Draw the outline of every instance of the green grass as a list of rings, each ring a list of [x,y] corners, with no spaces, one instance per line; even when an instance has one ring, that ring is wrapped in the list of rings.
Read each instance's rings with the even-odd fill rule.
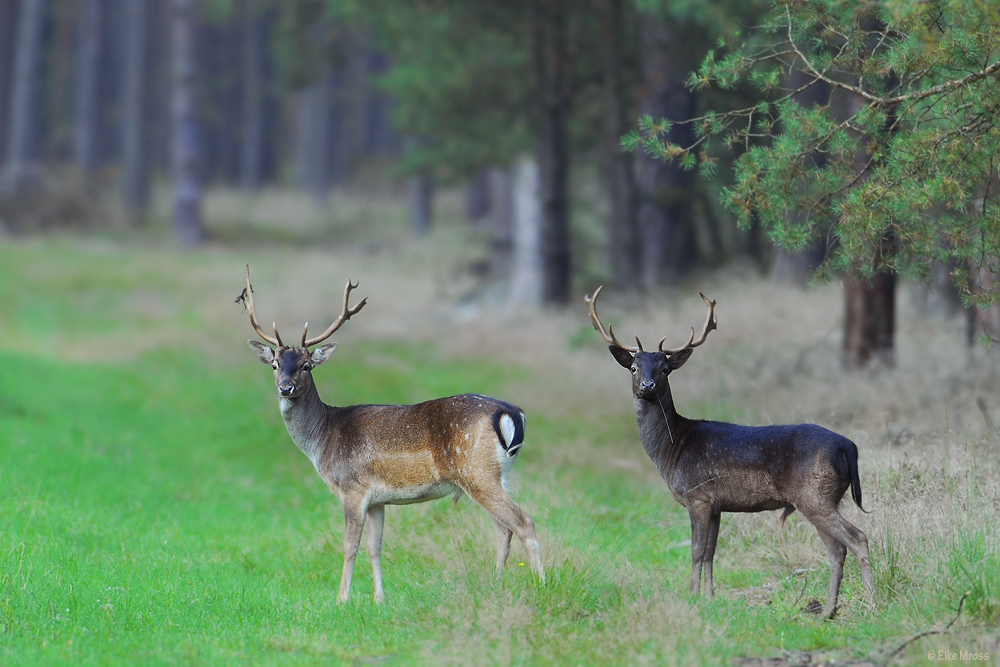
[[[404,402],[472,390],[519,402],[529,414],[529,440],[512,480],[514,496],[538,523],[549,579],[544,587],[535,582],[516,543],[504,577],[492,577],[494,532],[485,513],[466,499],[454,507],[447,501],[387,509],[384,562],[387,604],[373,604],[368,559],[359,556],[351,601],[335,604],[341,565],[342,509],[284,433],[269,375],[245,347],[248,325],[234,305],[239,331],[201,301],[230,287],[214,287],[213,263],[241,268],[246,252],[218,248],[188,253],[130,245],[80,249],[72,240],[0,244],[0,658],[2,664],[296,664],[378,662],[393,664],[661,664],[724,663],[740,656],[766,656],[781,652],[828,652],[842,659],[885,655],[916,632],[945,624],[968,589],[961,638],[993,637],[1000,612],[996,527],[956,522],[949,538],[924,551],[891,534],[871,535],[878,587],[872,605],[864,602],[857,565],[849,558],[838,619],[829,623],[801,611],[808,600],[824,596],[828,574],[815,532],[796,514],[783,531],[772,522],[759,529],[726,515],[716,565],[716,598],[689,597],[689,520],[645,462],[640,470],[606,465],[606,452],[634,451],[639,446],[626,399],[617,413],[554,418],[510,392],[550,371],[544,364],[452,357],[428,339],[351,342],[315,375],[328,402]],[[974,472],[949,479],[952,502],[994,502]],[[902,466],[884,476],[884,497],[934,481]],[[783,544],[808,542],[822,563],[809,572],[782,555]],[[698,411],[746,414],[751,408],[729,399],[694,402]],[[767,604],[748,603],[747,593],[765,587]],[[931,645],[917,642],[901,656],[916,658]],[[278,261],[295,261],[294,251],[278,250]]]

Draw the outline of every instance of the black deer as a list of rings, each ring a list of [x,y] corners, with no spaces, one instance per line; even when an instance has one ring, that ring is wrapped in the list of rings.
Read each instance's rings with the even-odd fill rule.
[[[619,343],[610,327],[606,330],[595,311],[600,288],[586,298],[593,324],[601,334],[618,364],[631,371],[635,413],[642,445],[667,484],[675,499],[689,511],[692,533],[692,571],[690,591],[699,594],[703,569],[707,594],[713,594],[713,563],[722,512],[755,512],[783,509],[782,520],[797,509],[814,525],[827,548],[832,573],[823,614],[830,619],[835,615],[846,553],[849,549],[859,562],[865,589],[870,593],[875,585],[867,539],[864,533],[841,516],[837,508],[849,486],[854,502],[862,508],[857,446],[847,438],[813,424],[751,427],[713,421],[688,419],[676,413],[668,381],[669,373],[680,368],[717,325],[714,312],[715,302],[701,295],[709,310],[700,338],[695,340],[693,327],[687,344],[675,349],[664,349],[662,339],[656,351],[644,351],[637,336],[635,348]]]

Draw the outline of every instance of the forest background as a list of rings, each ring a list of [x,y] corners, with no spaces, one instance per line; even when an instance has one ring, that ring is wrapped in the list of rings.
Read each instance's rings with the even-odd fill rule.
[[[0,0],[0,449],[0,650],[6,661],[153,661],[307,663],[319,657],[495,663],[730,660],[912,660],[942,649],[998,656],[1000,487],[996,481],[997,297],[998,11],[988,3],[689,2],[660,0],[395,1]],[[281,323],[330,318],[346,276],[360,278],[373,304],[344,332],[343,357],[317,375],[327,402],[410,402],[465,390],[503,395],[529,413],[529,443],[516,472],[518,499],[538,521],[553,581],[540,589],[516,566],[499,583],[489,577],[489,525],[470,505],[405,507],[387,517],[387,606],[377,609],[364,595],[364,565],[350,606],[332,604],[340,553],[339,509],[288,442],[264,376],[243,347],[249,328],[235,298],[245,262],[254,265],[259,308]],[[857,440],[871,515],[850,514],[872,541],[879,590],[867,600],[849,563],[839,620],[826,624],[801,611],[823,590],[824,548],[805,521],[753,515],[724,518],[715,601],[687,598],[688,526],[637,444],[627,383],[590,328],[581,298],[601,283],[615,328],[679,338],[701,318],[697,289],[719,300],[720,329],[676,380],[675,395],[685,415],[755,424],[814,421]]]

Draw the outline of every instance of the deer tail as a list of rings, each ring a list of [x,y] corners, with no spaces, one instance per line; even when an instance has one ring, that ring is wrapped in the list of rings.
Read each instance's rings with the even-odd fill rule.
[[[860,509],[865,513],[871,513],[863,507],[862,500],[862,492],[859,475],[858,454],[856,445],[851,442],[851,446],[846,453],[847,461],[851,478],[851,495],[853,500]]]

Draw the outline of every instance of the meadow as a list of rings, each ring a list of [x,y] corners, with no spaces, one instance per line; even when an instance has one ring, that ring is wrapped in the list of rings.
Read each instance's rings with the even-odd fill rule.
[[[962,342],[962,319],[925,312],[901,289],[895,367],[848,374],[839,370],[840,286],[780,287],[742,266],[701,274],[636,304],[605,290],[601,313],[622,334],[681,341],[705,316],[698,289],[717,300],[719,328],[670,381],[679,412],[687,416],[757,424],[816,422],[857,442],[867,515],[845,500],[841,512],[869,536],[877,585],[870,599],[862,591],[857,563],[849,555],[837,619],[827,622],[803,608],[826,595],[826,552],[814,529],[796,512],[781,526],[778,512],[723,516],[712,600],[689,596],[690,532],[687,514],[671,497],[637,440],[628,378],[591,328],[583,300],[565,310],[531,311],[506,302],[501,289],[469,268],[485,254],[482,233],[446,216],[427,239],[409,239],[400,207],[363,201],[334,201],[336,215],[315,213],[308,202],[248,202],[221,193],[208,202],[214,242],[192,251],[164,244],[162,229],[0,240],[0,663],[5,665],[608,664],[912,664],[965,651],[991,664],[1000,659],[1000,357],[983,344],[970,352]],[[252,333],[246,312],[236,303],[247,262],[252,266],[259,314],[290,332],[334,318],[346,278],[358,279],[369,306],[335,335],[340,349],[314,376],[327,403],[403,403],[472,390],[519,404],[528,414],[527,440],[511,479],[512,496],[535,520],[549,579],[543,587],[533,577],[516,540],[503,578],[493,577],[494,530],[485,512],[467,499],[387,508],[383,558],[387,603],[373,603],[368,558],[359,554],[350,602],[335,604],[342,560],[342,508],[285,433],[270,375],[245,345]]]

